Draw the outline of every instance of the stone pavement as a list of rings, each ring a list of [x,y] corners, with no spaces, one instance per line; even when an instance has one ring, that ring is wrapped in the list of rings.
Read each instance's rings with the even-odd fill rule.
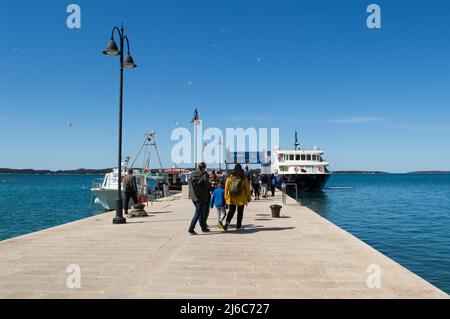
[[[216,212],[212,209],[210,219],[211,233],[192,236],[186,232],[193,213],[193,205],[189,200],[175,197],[155,203],[147,209],[149,217],[132,219],[125,225],[115,225],[111,223],[114,213],[107,213],[43,231],[0,242],[0,298],[449,298],[446,294],[343,230],[291,199],[282,210],[282,218],[272,219],[269,206],[282,200],[278,193],[275,198],[253,202],[246,208],[244,224],[247,230],[239,233],[232,229],[227,233],[221,232],[216,225]],[[77,283],[76,273],[67,273],[69,265],[77,265],[71,271],[79,267],[81,288],[71,289],[67,287]],[[372,288],[379,283],[381,288]]]

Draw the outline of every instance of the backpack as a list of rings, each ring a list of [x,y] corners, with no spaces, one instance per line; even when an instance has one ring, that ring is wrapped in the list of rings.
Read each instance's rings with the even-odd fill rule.
[[[203,176],[193,176],[191,179],[191,183],[194,190],[194,191],[198,191],[199,189],[203,188],[205,183],[205,178],[204,180]]]
[[[242,190],[242,180],[241,178],[236,176],[232,176],[231,178],[229,190],[231,196],[237,196],[241,194]]]

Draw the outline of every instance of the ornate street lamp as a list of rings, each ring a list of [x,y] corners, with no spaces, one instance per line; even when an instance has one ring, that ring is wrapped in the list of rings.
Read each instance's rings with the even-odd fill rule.
[[[118,158],[118,197],[116,205],[116,216],[113,220],[113,224],[125,224],[126,220],[123,216],[122,184],[122,130],[123,108],[123,72],[124,68],[136,68],[137,66],[134,62],[130,54],[130,47],[128,37],[124,33],[124,28],[122,23],[120,30],[117,26],[112,29],[111,37],[107,47],[102,53],[108,56],[120,56],[120,101],[119,124]],[[118,32],[120,39],[120,47],[119,49],[114,39],[114,34],[116,30]],[[127,55],[124,60],[124,44],[126,40],[127,46]]]

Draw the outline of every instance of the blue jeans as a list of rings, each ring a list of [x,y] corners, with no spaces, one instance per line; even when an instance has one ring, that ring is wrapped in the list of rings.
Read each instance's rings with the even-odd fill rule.
[[[194,231],[197,223],[198,220],[200,225],[200,226],[203,231],[207,229],[207,226],[205,222],[206,212],[207,212],[208,204],[199,202],[194,202],[195,208],[195,213],[191,222],[189,229],[190,232]]]

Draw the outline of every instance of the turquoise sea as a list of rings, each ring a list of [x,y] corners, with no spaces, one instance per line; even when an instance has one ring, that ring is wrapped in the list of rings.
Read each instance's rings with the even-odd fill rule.
[[[429,175],[388,174],[384,175],[336,175],[332,176],[323,192],[301,194],[301,202],[335,224],[344,229],[446,292],[450,294],[450,175]]]
[[[93,181],[105,175],[38,175],[0,174],[0,240],[11,238],[92,216],[102,212],[102,207],[93,203],[91,199],[91,186]]]
[[[311,208],[326,218],[450,294],[450,175],[416,175],[390,174],[388,175],[333,175],[323,192],[301,194],[302,204]],[[92,203],[90,188],[93,180],[103,177],[99,175],[0,175],[0,240],[7,239],[98,214],[102,212],[102,208]]]

